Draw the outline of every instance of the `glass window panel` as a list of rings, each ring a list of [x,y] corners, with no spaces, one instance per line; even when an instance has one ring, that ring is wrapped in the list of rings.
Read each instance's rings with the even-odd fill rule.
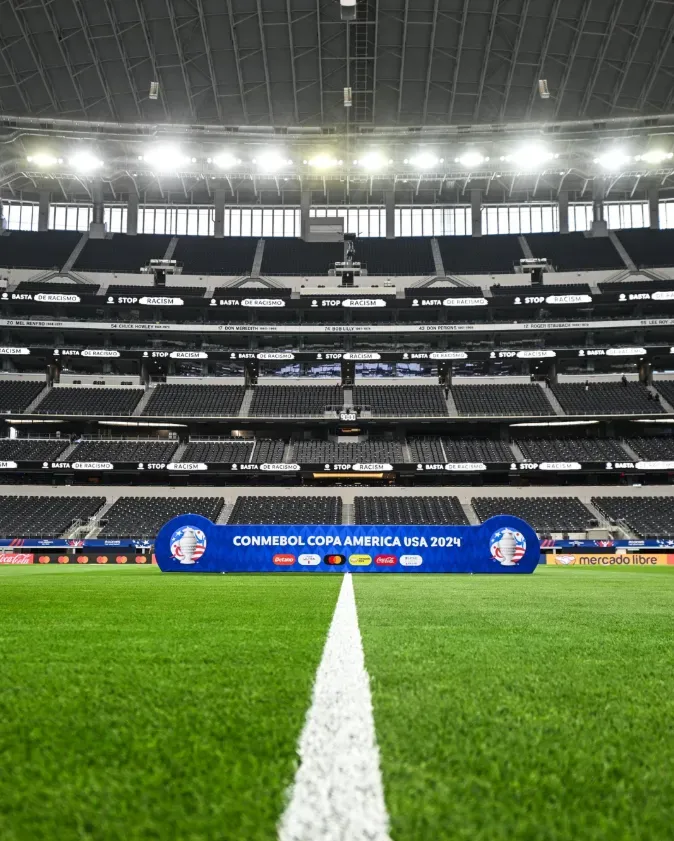
[[[605,211],[608,227],[612,229],[616,229],[621,227],[621,218],[620,207],[613,204],[605,205]]]
[[[554,213],[557,209],[551,206],[543,206],[541,214],[541,232],[552,232],[558,229],[558,225],[555,220]]]
[[[295,210],[295,221],[294,236],[299,237],[301,233],[301,211],[299,208]]]
[[[383,218],[385,214],[379,207],[374,209],[370,209],[369,218],[369,224],[370,236],[375,237],[385,236],[385,218]]]
[[[271,208],[266,208],[262,210],[262,224],[261,235],[264,237],[273,237],[273,212]]]
[[[152,233],[158,234],[162,234],[166,233],[166,209],[162,208],[154,208],[154,223]]]
[[[401,236],[412,236],[412,213],[411,208],[401,208]]]
[[[394,213],[394,233],[396,237],[401,236],[401,208],[395,208]]]
[[[284,209],[274,209],[272,213],[273,217],[273,231],[272,235],[275,237],[284,237]]]
[[[197,208],[189,208],[187,211],[186,230],[186,234],[191,235],[199,235],[199,215],[201,211]]]
[[[242,208],[240,211],[241,217],[241,221],[240,226],[241,236],[252,236],[252,214],[251,209],[247,208]]]
[[[364,237],[370,237],[369,228],[369,214],[367,208],[359,208],[358,213],[358,235]]]
[[[443,208],[433,208],[433,219],[432,236],[444,236],[444,212]]]
[[[242,236],[242,230],[241,209],[233,208],[231,211],[231,236]]]
[[[505,209],[504,213],[499,213],[499,232],[504,233],[502,226],[505,219],[506,232],[514,234],[518,234],[530,226],[527,217],[526,208],[515,206]]]
[[[431,236],[433,228],[433,215],[432,208],[423,208],[421,212],[422,212],[422,236]]]
[[[178,208],[174,210],[175,216],[175,226],[172,232],[178,236],[187,234],[188,214],[194,211],[190,208]]]
[[[66,230],[66,208],[62,206],[58,206],[54,208],[54,224],[53,226],[55,230]]]
[[[354,208],[348,208],[347,213],[345,226],[345,230],[350,233],[357,233],[358,227],[358,210]]]
[[[7,224],[9,229],[21,229],[22,205],[10,204],[7,209]]]
[[[262,235],[262,208],[252,208],[252,227],[251,229],[252,235],[258,237]]]
[[[505,234],[509,233],[509,208],[499,207],[497,219],[498,219],[498,227],[497,232],[501,234]]]
[[[423,236],[423,229],[422,210],[418,208],[411,208],[412,220],[412,225],[411,236]]]
[[[289,237],[295,237],[295,210],[284,210],[285,219],[284,232],[284,236]]]

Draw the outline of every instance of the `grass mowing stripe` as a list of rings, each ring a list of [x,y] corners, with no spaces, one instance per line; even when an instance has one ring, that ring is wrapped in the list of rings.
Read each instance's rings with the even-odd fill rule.
[[[370,674],[391,834],[395,841],[527,841],[541,838],[552,841],[670,841],[674,819],[674,577],[672,569],[635,570],[541,569],[532,576],[357,576],[356,594],[367,667]]]
[[[154,569],[0,568],[0,838],[4,841],[149,841],[179,838],[188,841],[259,841],[272,839],[297,765],[296,746],[311,696],[311,687],[338,594],[339,578],[331,576],[205,576],[163,575]]]
[[[297,772],[289,804],[279,827],[279,841],[390,841],[375,732],[368,675],[365,666],[351,574],[346,572],[314,685],[312,701],[299,745],[301,764]]]

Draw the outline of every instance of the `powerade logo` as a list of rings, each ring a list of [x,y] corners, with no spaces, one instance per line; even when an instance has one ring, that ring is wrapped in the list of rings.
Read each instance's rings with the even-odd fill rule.
[[[523,535],[519,532],[506,527],[498,530],[491,537],[489,543],[490,552],[493,560],[504,566],[514,566],[519,562],[526,552],[526,541]]]
[[[177,560],[182,565],[195,565],[205,552],[207,545],[207,541],[204,532],[199,529],[187,525],[176,530],[171,537],[170,542],[170,551],[173,558]]]
[[[371,565],[373,560],[371,556],[367,554],[352,554],[349,558],[349,564],[353,566],[367,567]]]

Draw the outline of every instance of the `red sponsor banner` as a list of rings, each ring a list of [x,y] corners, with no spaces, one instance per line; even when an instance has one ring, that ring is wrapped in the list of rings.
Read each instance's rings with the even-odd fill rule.
[[[290,566],[295,564],[296,560],[295,556],[291,554],[276,554],[273,558],[273,563],[278,566]]]
[[[0,553],[0,564],[11,565],[26,565],[34,563],[34,554],[18,553],[10,554],[4,553]]]
[[[382,554],[375,557],[375,565],[380,566],[396,566],[398,558],[394,555],[386,555]]]

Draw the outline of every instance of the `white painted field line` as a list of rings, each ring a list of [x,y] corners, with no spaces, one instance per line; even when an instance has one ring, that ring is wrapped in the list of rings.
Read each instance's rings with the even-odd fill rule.
[[[390,841],[373,715],[371,695],[358,622],[352,575],[346,572],[315,681],[312,701],[298,747],[301,764],[297,772],[289,803],[279,825],[279,841]]]

